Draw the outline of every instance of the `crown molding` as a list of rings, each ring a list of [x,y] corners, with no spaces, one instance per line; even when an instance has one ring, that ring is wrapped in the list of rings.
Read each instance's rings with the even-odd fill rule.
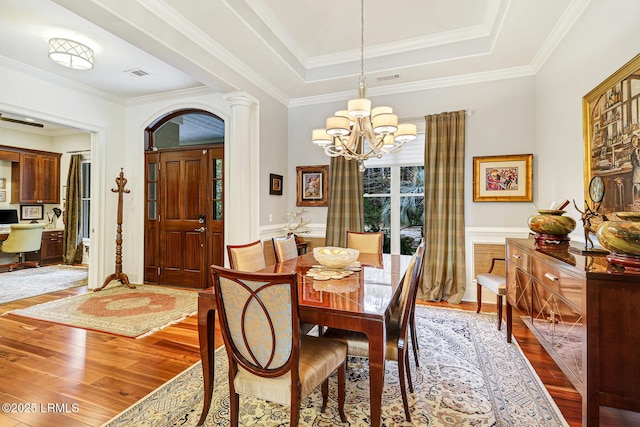
[[[117,104],[124,105],[124,99],[104,91],[97,89],[57,75],[3,56],[0,56],[0,65],[18,72],[40,80],[84,93],[92,96],[96,96]]]
[[[539,71],[555,50],[591,2],[591,0],[573,0],[552,30],[530,64],[536,73]]]
[[[535,75],[535,71],[530,65],[508,69],[491,71],[473,74],[456,76],[426,80],[418,82],[393,85],[381,87],[367,88],[367,92],[368,96],[380,96],[411,92],[463,85],[480,83],[499,80],[524,77]],[[307,106],[331,102],[345,101],[354,97],[353,90],[329,94],[292,99],[289,103],[289,107],[296,107]]]

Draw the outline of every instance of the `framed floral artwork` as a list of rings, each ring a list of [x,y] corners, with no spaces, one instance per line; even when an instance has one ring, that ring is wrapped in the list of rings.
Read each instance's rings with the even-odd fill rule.
[[[329,165],[323,165],[321,166],[300,166],[296,167],[297,173],[297,200],[296,205],[300,206],[319,207],[328,206],[328,177]]]
[[[532,187],[532,166],[533,154],[516,155],[488,156],[474,157],[473,188],[473,202],[533,202]]]

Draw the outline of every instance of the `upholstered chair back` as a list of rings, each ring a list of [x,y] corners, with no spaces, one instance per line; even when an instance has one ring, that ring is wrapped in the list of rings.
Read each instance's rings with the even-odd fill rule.
[[[292,304],[297,298],[296,274],[266,274],[261,277],[240,274],[236,272],[230,274],[219,269],[214,272],[216,287],[216,296],[220,296],[221,304],[218,308],[223,332],[228,336],[228,344],[233,347],[231,352],[239,365],[251,372],[257,371],[262,374],[281,375],[288,371],[294,349],[292,344],[299,333],[297,323],[297,304]]]
[[[383,242],[384,232],[361,232],[347,231],[346,244],[347,248],[357,249],[364,254],[382,254],[383,248]]]
[[[231,268],[236,270],[250,272],[254,272],[266,267],[263,249],[262,242],[260,240],[244,245],[227,245],[228,256]]]
[[[272,239],[276,261],[278,263],[283,262],[290,259],[296,258],[298,254],[297,246],[294,235],[288,235],[290,236],[277,238],[275,237]]]
[[[3,242],[1,248],[2,252],[11,253],[19,253],[30,252],[38,250],[41,248],[42,236],[44,225],[43,223],[36,223],[32,224],[11,224],[11,231],[7,240]]]

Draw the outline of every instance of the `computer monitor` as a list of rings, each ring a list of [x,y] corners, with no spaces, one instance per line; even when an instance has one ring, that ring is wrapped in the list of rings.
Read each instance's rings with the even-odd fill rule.
[[[16,209],[0,209],[0,226],[5,225],[13,224],[17,224],[19,222],[18,219],[18,214]]]

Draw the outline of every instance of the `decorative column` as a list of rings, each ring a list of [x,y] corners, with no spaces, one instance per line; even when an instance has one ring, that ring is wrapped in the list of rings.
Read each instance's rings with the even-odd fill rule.
[[[259,177],[257,114],[257,101],[244,92],[225,94],[224,99],[230,103],[231,109],[230,121],[226,124],[228,138],[225,142],[225,214],[225,244],[242,244],[257,240],[259,236],[259,195],[258,191]]]

